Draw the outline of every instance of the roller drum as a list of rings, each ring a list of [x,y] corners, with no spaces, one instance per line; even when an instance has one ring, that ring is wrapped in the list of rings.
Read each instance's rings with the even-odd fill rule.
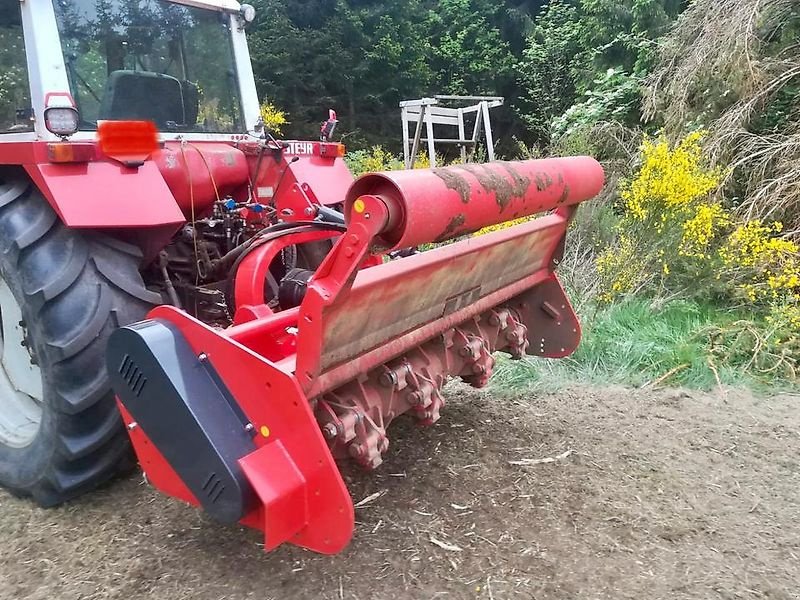
[[[427,243],[440,242],[493,225],[583,202],[597,195],[604,185],[603,167],[591,157],[570,157],[510,162],[459,165],[434,169],[385,172],[364,175],[351,186],[346,199],[345,214],[349,215],[353,202],[365,195],[377,196],[385,203],[391,216],[380,238],[384,246],[390,249],[414,247]]]

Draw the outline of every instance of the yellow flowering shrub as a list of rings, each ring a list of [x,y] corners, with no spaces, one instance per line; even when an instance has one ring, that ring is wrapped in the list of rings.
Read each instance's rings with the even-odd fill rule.
[[[607,249],[596,259],[596,266],[601,277],[608,285],[600,292],[599,299],[603,302],[611,302],[617,297],[632,293],[644,283],[645,267],[638,252],[637,245],[631,236],[621,232],[616,247]],[[667,268],[665,263],[663,268]]]
[[[716,240],[720,231],[730,225],[730,214],[719,204],[713,204],[700,204],[693,215],[682,223],[682,235],[679,256],[683,256],[702,259],[710,258],[709,249]]]
[[[751,220],[735,228],[727,238],[719,253],[724,269],[730,280],[735,282],[736,289],[751,302],[766,300],[770,301],[795,297],[800,289],[800,249],[797,244],[789,240],[777,237],[784,228],[779,221],[766,226],[759,220]]]
[[[528,221],[535,217],[524,217],[503,223],[489,226],[478,231],[473,235],[477,236],[508,228]]]
[[[416,169],[427,169],[431,167],[430,157],[426,152],[422,152],[417,155],[413,168]],[[437,156],[437,161],[440,166],[441,164],[441,157]]]
[[[404,161],[398,156],[393,154],[381,146],[377,145],[367,150],[362,150],[349,152],[345,159],[351,171],[356,177],[366,173],[399,170],[405,169]],[[430,159],[426,152],[419,152],[413,169],[425,169],[430,168]],[[445,163],[444,157],[437,155],[437,165],[449,164],[457,164],[460,160]]]
[[[704,198],[719,185],[721,174],[720,170],[712,170],[705,167],[702,160],[702,151],[700,143],[703,137],[703,131],[690,134],[672,148],[666,138],[661,137],[656,140],[645,138],[642,147],[642,163],[636,176],[622,187],[621,195],[628,213],[638,221],[645,221],[651,216],[663,217],[670,209],[682,209],[692,206],[700,199]]]
[[[703,164],[701,148],[702,132],[690,134],[673,147],[665,138],[645,139],[641,149],[641,164],[633,178],[622,182],[620,194],[623,214],[619,224],[619,245],[608,249],[599,256],[596,264],[603,283],[602,300],[608,301],[642,287],[655,284],[673,288],[677,282],[694,279],[709,268],[708,263],[720,234],[730,224],[730,216],[719,203],[710,198],[710,194],[719,184],[723,173],[717,169],[710,169]]]
[[[397,157],[381,146],[376,145],[368,150],[352,152],[346,157],[348,163],[355,176],[367,173],[395,170],[402,168],[402,164]]]
[[[721,180],[722,170],[704,167],[700,145],[703,134],[694,132],[672,147],[666,139],[644,140],[641,165],[631,180],[623,182],[621,192],[623,215],[619,224],[619,244],[598,256],[597,267],[605,285],[601,300],[610,301],[639,287],[654,284],[671,292],[705,295],[707,299],[727,296],[754,302],[771,302],[792,300],[800,290],[800,249],[796,243],[781,237],[782,223],[765,224],[758,220],[736,223],[732,213],[710,196]]]
[[[201,102],[198,111],[198,122],[202,123],[207,127],[217,130],[228,130],[234,127],[234,120],[233,116],[228,109],[220,105],[219,99],[212,98]]]
[[[740,365],[743,369],[766,375],[797,379],[797,369],[800,365],[800,245],[782,237],[783,227],[780,222],[768,223],[757,220],[742,221],[711,195],[720,182],[724,172],[704,166],[701,149],[702,134],[694,132],[672,147],[666,139],[645,140],[642,147],[641,165],[631,179],[622,183],[620,213],[616,243],[602,252],[595,261],[603,286],[599,298],[600,302],[610,302],[619,297],[646,288],[655,293],[692,295],[708,302],[737,307],[744,302],[752,312],[753,318],[744,319],[709,332],[711,360]]]
[[[800,298],[796,297],[795,302],[782,304],[774,306],[766,318],[767,322],[775,326],[776,332],[787,335],[792,338],[793,343],[800,340],[800,302]],[[800,351],[798,355],[800,358]]]
[[[260,115],[266,129],[275,135],[282,135],[282,127],[289,123],[286,113],[278,108],[267,99],[260,107]]]

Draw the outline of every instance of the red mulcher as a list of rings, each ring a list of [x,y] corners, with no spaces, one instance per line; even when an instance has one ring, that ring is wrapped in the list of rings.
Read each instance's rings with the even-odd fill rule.
[[[390,443],[386,428],[403,413],[425,425],[435,424],[446,402],[440,390],[452,376],[482,388],[491,378],[495,353],[560,358],[575,351],[581,327],[555,274],[576,205],[596,195],[604,184],[602,167],[588,156],[369,174],[354,181],[343,161],[344,147],[328,141],[335,122],[325,124],[322,142],[280,142],[263,131],[243,30],[253,10],[232,0],[138,0],[142,11],[135,25],[127,23],[121,0],[110,1],[115,26],[106,26],[91,0],[28,0],[0,13],[0,29],[17,36],[29,81],[14,94],[13,118],[0,116],[0,234],[0,301],[3,341],[0,381],[0,484],[47,507],[67,500],[110,478],[129,459],[129,438],[148,480],[164,493],[201,507],[221,523],[241,523],[264,531],[267,550],[287,542],[330,555],[344,548],[353,534],[353,505],[335,461],[351,458],[370,470],[379,467]],[[547,215],[485,235],[468,235],[483,228],[540,213]],[[394,252],[457,239],[425,252]],[[202,53],[216,39],[213,56]]]

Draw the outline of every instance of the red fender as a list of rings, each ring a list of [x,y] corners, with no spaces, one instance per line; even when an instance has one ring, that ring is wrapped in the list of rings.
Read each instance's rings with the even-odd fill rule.
[[[93,162],[74,164],[26,164],[25,168],[30,177],[45,196],[66,225],[75,228],[132,228],[176,225],[175,229],[186,220],[154,161],[148,161],[138,168],[130,168],[114,162]]]

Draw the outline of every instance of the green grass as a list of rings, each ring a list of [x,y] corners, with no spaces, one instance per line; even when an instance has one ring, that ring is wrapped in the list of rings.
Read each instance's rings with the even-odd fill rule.
[[[646,300],[632,299],[582,316],[583,340],[575,354],[567,359],[555,360],[528,358],[520,362],[502,358],[498,363],[493,383],[496,388],[514,389],[527,388],[558,389],[570,383],[617,384],[640,386],[664,378],[661,384],[709,390],[718,384],[709,362],[708,335],[703,332],[712,326],[724,326],[746,316],[742,313],[686,301],[674,301],[659,307]],[[743,370],[741,365],[712,363],[718,372],[722,384],[748,388],[758,391],[793,388],[791,383],[781,380],[767,381]]]

